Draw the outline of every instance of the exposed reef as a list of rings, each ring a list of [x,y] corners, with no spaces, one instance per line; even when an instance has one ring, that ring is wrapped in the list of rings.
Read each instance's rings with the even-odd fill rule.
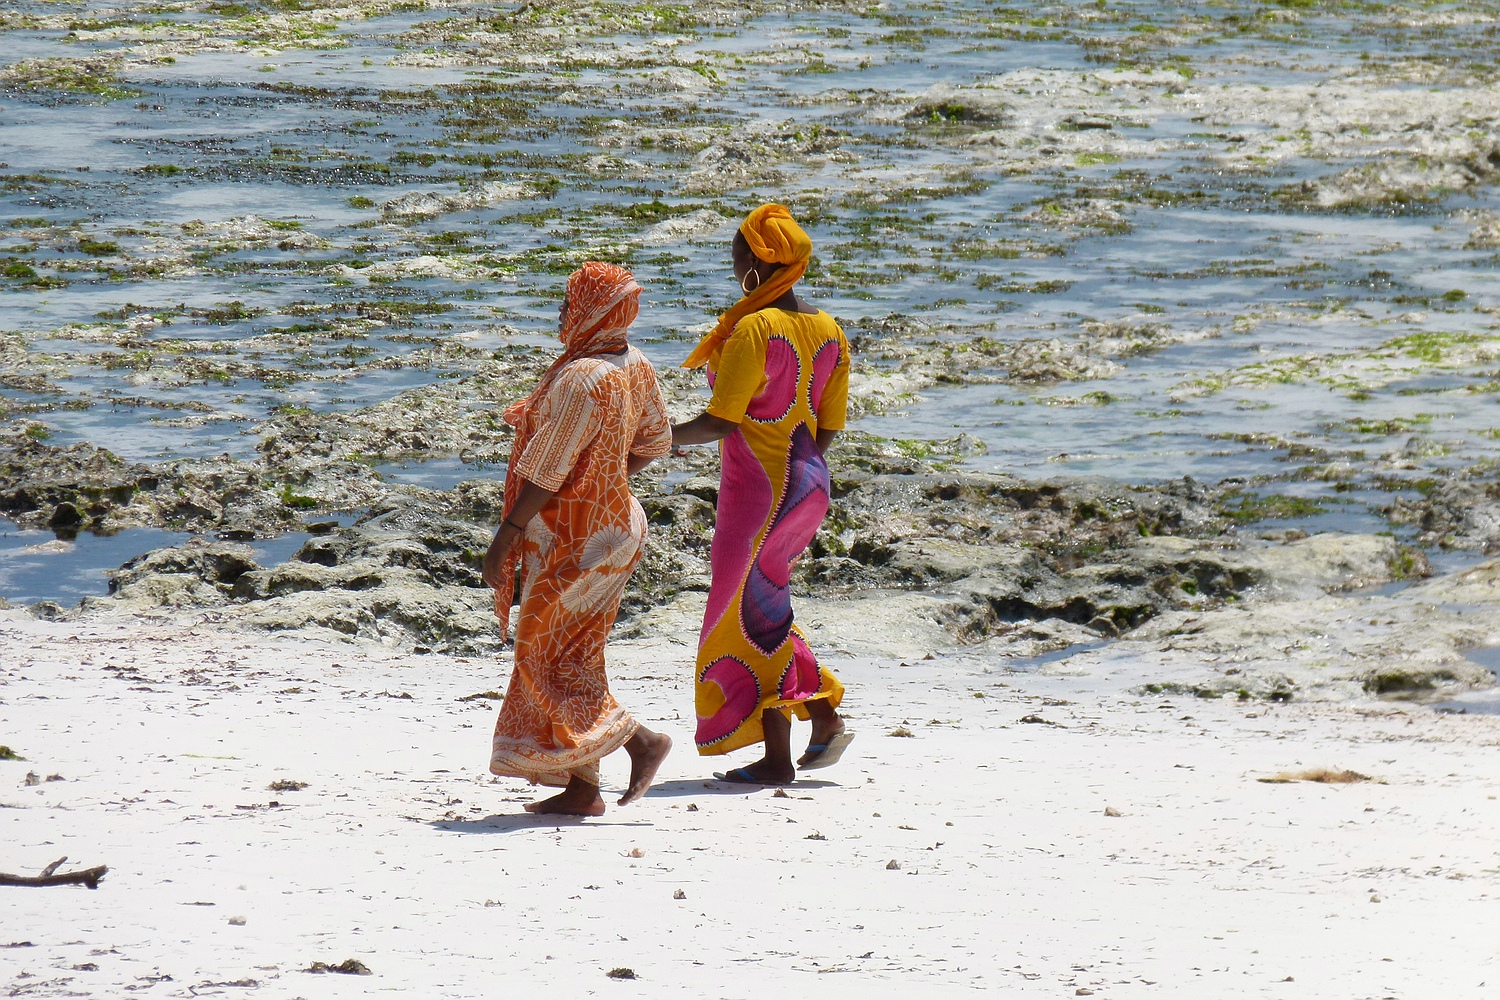
[[[437,0],[124,2],[105,12],[22,6],[0,12],[0,37],[25,41],[0,66],[9,135],[36,136],[65,120],[70,141],[0,168],[0,517],[68,539],[141,527],[191,532],[195,540],[137,558],[114,574],[112,594],[50,616],[120,609],[472,652],[499,648],[477,564],[497,516],[500,473],[513,440],[499,410],[532,386],[557,347],[549,335],[565,274],[591,256],[630,265],[648,290],[638,331],[679,418],[702,405],[701,376],[671,367],[732,298],[726,245],[736,219],[761,200],[786,201],[816,238],[806,295],[842,321],[854,348],[850,429],[832,451],[836,493],[828,522],[796,569],[799,607],[837,649],[857,646],[836,609],[858,606],[916,651],[939,645],[1014,664],[1096,643],[1171,656],[1162,684],[1257,697],[1428,695],[1488,678],[1461,653],[1489,640],[1477,619],[1426,608],[1428,557],[1446,571],[1500,551],[1500,419],[1500,328],[1494,295],[1500,7],[1486,1],[1457,12],[1394,6],[947,3],[523,4],[484,9]],[[652,523],[648,551],[624,601],[623,633],[678,626],[706,588],[717,462],[702,448],[656,465],[637,481]],[[1427,648],[1359,639],[1358,616],[1408,626]],[[309,538],[294,557],[263,566],[250,546],[292,532]],[[1333,644],[1326,656],[1298,646],[1299,614]],[[1101,649],[1057,663],[1105,662]]]

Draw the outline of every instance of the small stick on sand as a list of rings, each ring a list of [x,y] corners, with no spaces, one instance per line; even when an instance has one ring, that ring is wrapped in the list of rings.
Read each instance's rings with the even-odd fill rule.
[[[0,873],[0,886],[24,886],[41,887],[59,885],[81,884],[96,890],[100,880],[109,869],[102,865],[83,870],[60,874],[56,874],[58,868],[68,859],[64,856],[46,866],[38,876],[22,876]]]

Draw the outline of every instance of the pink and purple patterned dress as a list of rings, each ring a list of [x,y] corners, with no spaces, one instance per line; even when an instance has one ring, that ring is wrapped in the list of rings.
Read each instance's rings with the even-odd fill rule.
[[[709,367],[713,396],[706,412],[741,425],[721,441],[721,479],[711,557],[712,579],[696,665],[697,747],[702,755],[722,754],[764,740],[760,715],[766,708],[783,708],[806,718],[805,701],[827,697],[836,708],[844,691],[837,678],[819,664],[793,620],[789,580],[793,563],[813,539],[829,507],[829,470],[815,441],[819,429],[842,430],[846,416],[850,358],[848,342],[838,324],[825,313],[797,313],[772,308],[742,318]]]

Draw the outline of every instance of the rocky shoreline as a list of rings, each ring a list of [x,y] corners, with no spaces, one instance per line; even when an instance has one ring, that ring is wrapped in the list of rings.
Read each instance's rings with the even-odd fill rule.
[[[1433,482],[1425,491],[1396,493],[1383,512],[1392,530],[1381,535],[1277,528],[1275,518],[1302,514],[1310,505],[1252,490],[1247,479],[1130,484],[1085,477],[1031,478],[975,471],[964,462],[985,449],[968,433],[945,440],[887,439],[855,426],[832,450],[834,497],[828,520],[795,572],[799,612],[845,645],[868,640],[841,627],[841,621],[909,620],[929,652],[985,656],[1000,666],[1067,654],[1068,669],[1105,669],[1121,656],[1158,664],[1139,689],[1261,699],[1382,696],[1433,699],[1495,682],[1493,673],[1465,658],[1464,649],[1500,640],[1500,593],[1487,591],[1489,566],[1432,581],[1426,551],[1470,552],[1472,563],[1500,548],[1500,492],[1477,471]],[[502,650],[478,564],[502,508],[502,468],[511,439],[499,409],[529,389],[552,355],[522,344],[485,352],[439,338],[430,349],[459,370],[370,406],[322,412],[286,405],[255,426],[254,455],[131,463],[92,443],[52,445],[41,422],[16,418],[0,431],[0,515],[64,538],[143,527],[192,532],[191,541],[136,557],[111,575],[110,594],[70,609],[47,601],[31,609],[39,617],[70,618],[124,611],[149,618],[194,615],[237,627],[374,641],[399,649],[493,656]],[[1124,359],[1180,341],[1182,336],[1150,323],[1086,323],[1075,338],[1007,341],[902,316],[850,325],[858,356],[850,393],[856,415],[892,414],[941,386],[991,383],[1044,388],[1107,376]],[[717,491],[717,458],[710,448],[660,461],[636,480],[651,525],[646,555],[626,594],[618,634],[639,637],[682,628],[692,614],[657,615],[661,608],[691,608],[707,589],[710,534]],[[495,472],[437,491],[382,475],[382,465],[437,458]],[[661,367],[663,387],[678,418],[702,405],[698,374]],[[1321,659],[1308,652],[1307,635],[1334,635],[1355,618],[1387,623],[1376,631],[1415,638],[1373,642],[1352,635],[1328,640]],[[291,559],[264,566],[246,543],[291,532],[309,536]],[[1446,612],[1427,595],[1461,590],[1473,611]]]
[[[848,622],[902,619],[918,625],[931,653],[985,656],[999,666],[1078,649],[1051,669],[1103,668],[1120,655],[1160,664],[1160,678],[1142,675],[1141,689],[1277,700],[1368,695],[1434,698],[1493,683],[1493,674],[1462,656],[1466,648],[1500,640],[1500,560],[1434,579],[1424,552],[1391,536],[1244,527],[1237,482],[1209,487],[1190,479],[1142,486],[1079,478],[1036,480],[957,469],[963,439],[914,450],[856,430],[844,435],[831,454],[835,495],[827,522],[796,570],[799,613],[806,621],[833,622],[829,641],[862,642]],[[142,526],[192,531],[191,541],[138,556],[111,575],[110,594],[69,608],[43,601],[32,614],[55,619],[127,612],[149,618],[189,615],[238,627],[373,641],[417,652],[496,656],[502,648],[478,565],[503,504],[500,474],[437,491],[387,481],[352,454],[407,455],[421,446],[503,453],[508,431],[479,400],[495,394],[497,379],[483,374],[414,393],[425,406],[383,405],[343,416],[287,415],[267,423],[256,463],[227,460],[132,465],[91,444],[60,447],[21,437],[0,466],[0,513],[30,527],[49,527],[61,536]],[[660,620],[659,609],[691,607],[708,588],[708,550],[717,486],[712,449],[659,461],[635,484],[650,521],[647,553],[627,592],[618,633],[637,637],[684,626],[682,614]],[[1491,551],[1499,539],[1473,491],[1454,483],[1395,515],[1422,523],[1422,540]],[[262,566],[246,540],[290,529],[310,535],[291,559]],[[674,410],[687,413],[696,397],[686,378],[664,375]],[[1383,638],[1328,637],[1357,617]],[[533,376],[543,360],[529,358],[519,379]]]
[[[253,628],[377,641],[399,649],[492,654],[500,648],[477,565],[500,509],[499,474],[512,440],[498,409],[528,389],[553,355],[544,331],[563,275],[590,255],[630,264],[650,290],[642,337],[657,360],[675,356],[726,303],[718,268],[734,217],[766,197],[786,201],[818,236],[809,296],[843,321],[858,357],[850,397],[856,425],[834,448],[834,509],[794,579],[806,620],[912,623],[888,642],[1029,663],[1105,669],[1118,650],[1159,663],[1141,685],[1239,697],[1433,696],[1494,681],[1462,653],[1492,641],[1487,557],[1500,553],[1500,433],[1481,404],[1499,393],[1500,328],[1486,271],[1498,246],[1495,39],[1496,4],[1461,13],[1402,8],[950,5],[851,4],[545,5],[494,11],[445,1],[278,5],[132,1],[99,18],[30,6],[0,13],[0,34],[36,50],[0,65],[0,90],[19,135],[61,114],[96,124],[88,152],[35,147],[0,169],[8,219],[0,235],[0,305],[13,306],[0,340],[0,517],[67,539],[140,527],[192,533],[192,541],[143,555],[115,571],[110,596],[32,609],[42,617],[195,615]],[[637,487],[651,519],[650,547],[626,597],[621,635],[679,628],[705,589],[716,458],[702,449],[648,469]],[[700,376],[660,366],[677,417],[701,404]],[[391,467],[430,461],[460,470],[439,490],[404,483]],[[249,542],[306,535],[293,558],[263,565]]]

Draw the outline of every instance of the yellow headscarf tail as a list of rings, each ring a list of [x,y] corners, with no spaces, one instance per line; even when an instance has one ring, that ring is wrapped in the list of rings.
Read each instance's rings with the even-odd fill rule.
[[[740,228],[752,252],[762,261],[784,265],[721,316],[713,330],[706,334],[682,364],[683,368],[696,368],[708,363],[744,317],[763,308],[780,298],[796,284],[806,271],[812,252],[812,240],[793,219],[785,205],[770,203],[753,210]]]

